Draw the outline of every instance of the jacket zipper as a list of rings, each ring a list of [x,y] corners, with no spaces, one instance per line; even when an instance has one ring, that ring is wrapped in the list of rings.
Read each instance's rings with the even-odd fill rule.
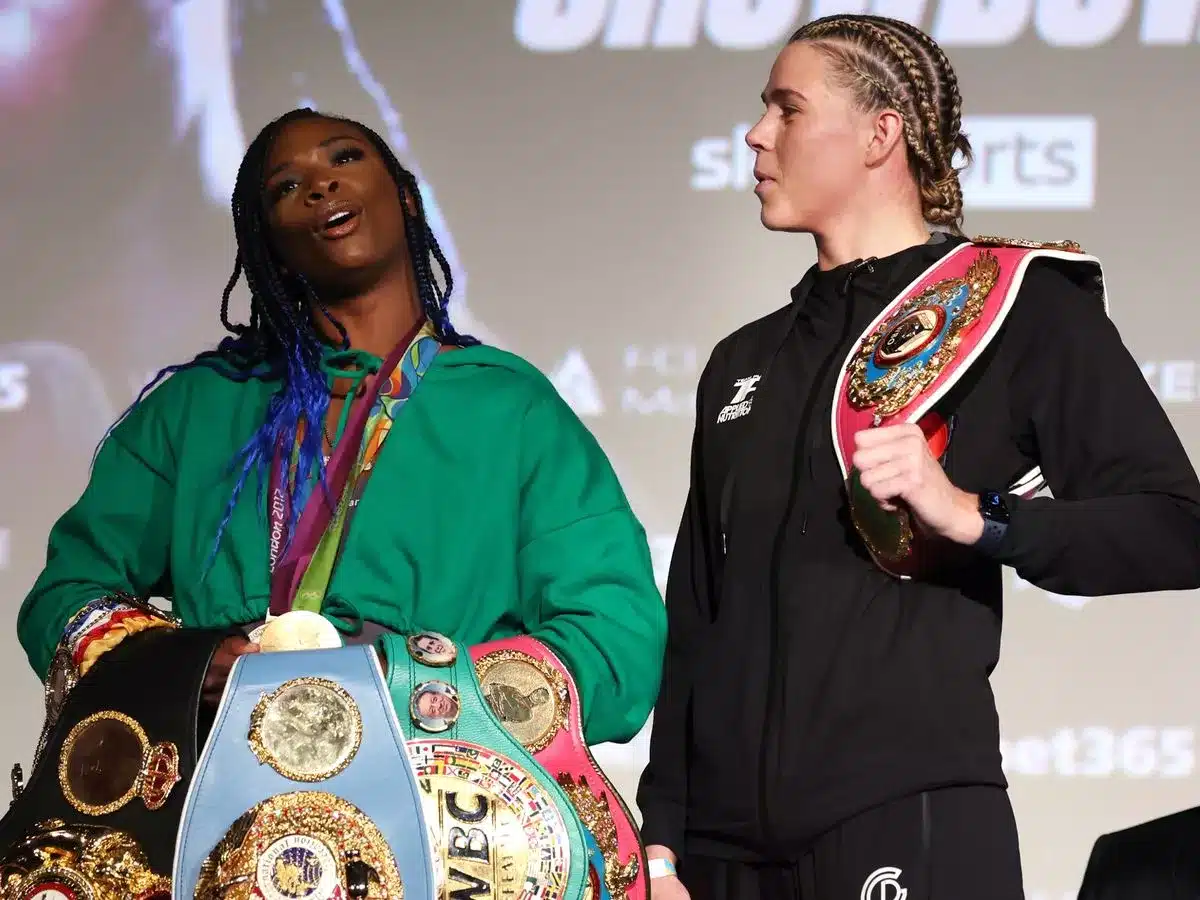
[[[851,270],[839,291],[844,304],[844,318],[841,333],[831,349],[823,358],[812,380],[800,421],[799,436],[804,453],[795,455],[787,505],[773,545],[768,586],[770,633],[765,723],[759,758],[759,791],[758,814],[760,835],[765,843],[770,841],[769,792],[767,763],[769,748],[774,742],[777,758],[781,749],[782,721],[773,727],[778,685],[786,676],[787,658],[782,649],[779,608],[779,569],[787,531],[798,496],[802,470],[806,472],[810,484],[814,477],[814,451],[819,439],[809,434],[816,405],[824,391],[829,372],[839,354],[845,355],[845,345],[852,323],[852,307],[846,300],[853,277],[861,267],[874,272],[873,257]],[[807,498],[802,510],[801,535],[806,534],[809,510]],[[776,667],[781,667],[780,678],[774,678]]]

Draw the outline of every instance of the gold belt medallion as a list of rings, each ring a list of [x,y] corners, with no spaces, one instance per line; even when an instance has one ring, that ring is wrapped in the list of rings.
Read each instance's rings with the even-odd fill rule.
[[[64,797],[77,811],[94,816],[106,815],[120,809],[136,796],[140,796],[145,806],[151,810],[162,808],[179,779],[179,749],[170,741],[152,744],[142,726],[129,716],[115,711],[100,711],[79,722],[68,735],[60,751],[58,773],[60,786]]]
[[[416,770],[426,816],[432,824],[435,845],[443,869],[439,879],[450,896],[469,896],[477,900],[515,900],[520,897],[536,897],[540,900],[559,900],[565,896],[569,873],[569,840],[566,823],[551,796],[534,777],[509,760],[481,746],[454,741],[409,741],[409,755]]]
[[[366,884],[368,900],[404,900],[403,883],[392,851],[376,825],[353,804],[328,793],[305,791],[278,795],[257,805],[238,819],[202,864],[194,900],[344,900],[348,883]]]
[[[570,694],[564,677],[549,664],[519,651],[505,649],[486,654],[475,663],[476,672],[484,697],[502,724],[530,753],[538,753],[550,744],[559,731],[567,727]]]
[[[330,778],[345,769],[355,756],[361,744],[363,729],[361,713],[354,699],[343,687],[328,679],[304,677],[288,681],[273,691],[262,696],[252,712],[248,740],[252,750],[260,761],[269,765],[284,777],[301,782],[315,782]]]
[[[902,303],[879,323],[862,342],[849,364],[846,398],[856,410],[874,409],[876,423],[901,411],[935,381],[956,356],[965,333],[983,313],[986,299],[1001,273],[996,255],[982,250],[963,276],[942,280]]]
[[[7,900],[171,900],[170,879],[153,873],[136,841],[126,833],[98,825],[68,825],[61,820],[48,820],[37,825],[34,830],[15,845],[0,863],[0,896]]]

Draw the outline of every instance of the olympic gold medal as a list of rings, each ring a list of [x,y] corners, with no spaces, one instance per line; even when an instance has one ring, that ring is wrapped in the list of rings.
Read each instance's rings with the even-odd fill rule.
[[[292,610],[268,621],[263,627],[258,640],[262,651],[270,652],[324,649],[334,649],[342,646],[342,640],[336,628],[329,620],[317,613],[305,610]]]
[[[362,737],[362,720],[360,711],[352,696],[341,686],[327,679],[305,677],[288,681],[269,694],[264,694],[253,710],[248,738],[252,750],[261,762],[268,764],[283,776],[296,781],[315,782],[329,778],[345,769],[358,751]]]

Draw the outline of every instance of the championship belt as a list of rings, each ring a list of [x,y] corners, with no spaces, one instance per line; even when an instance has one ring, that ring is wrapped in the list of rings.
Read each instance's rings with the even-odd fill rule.
[[[170,880],[151,871],[137,841],[124,832],[102,826],[83,824],[68,826],[62,820],[52,819],[38,824],[0,859],[0,896],[6,900],[171,900]]]
[[[415,767],[442,868],[443,898],[472,897],[478,900],[525,897],[543,900],[600,900],[602,883],[590,873],[586,833],[565,792],[494,716],[477,679],[470,657],[449,638],[429,631],[407,635],[385,634],[378,640],[387,657],[389,686],[408,739],[408,753]]]
[[[259,653],[240,656],[233,668],[207,744],[188,794],[179,831],[173,873],[175,900],[349,900],[353,898],[427,900],[436,894],[429,836],[416,783],[378,661],[371,646]]]
[[[886,512],[862,486],[856,469],[851,466],[855,434],[862,429],[900,423],[919,423],[936,458],[941,458],[950,439],[950,425],[931,410],[972,366],[999,332],[1015,300],[1029,265],[1036,259],[1053,259],[1080,269],[1083,276],[1091,276],[1107,312],[1099,260],[1086,254],[1073,242],[1040,243],[983,236],[958,246],[918,277],[871,323],[848,357],[836,385],[833,414],[834,442],[840,467],[846,479],[852,517],[857,530],[878,566],[899,578],[909,578],[929,563],[929,551],[904,509]],[[1029,497],[1046,483],[1036,467],[1012,484],[1008,491]]]
[[[52,726],[45,733],[46,739],[27,785],[22,788],[0,824],[0,896],[7,900],[104,900],[119,898],[169,896],[174,839],[198,753],[198,711],[204,676],[213,653],[228,631],[160,628],[132,635],[102,655],[68,695]],[[128,888],[113,873],[124,873]]]
[[[603,883],[610,897],[643,900],[648,896],[645,851],[632,815],[593,757],[583,736],[578,690],[568,669],[550,649],[535,638],[520,636],[473,646],[471,653],[483,694],[497,718],[564,790],[603,857]]]

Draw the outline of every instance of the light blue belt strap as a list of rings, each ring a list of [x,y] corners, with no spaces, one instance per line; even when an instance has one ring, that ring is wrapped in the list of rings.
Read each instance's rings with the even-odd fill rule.
[[[252,654],[240,657],[233,668],[215,722],[187,796],[177,842],[173,878],[173,896],[178,900],[192,900],[206,859],[236,821],[255,806],[271,798],[302,792],[319,792],[352,805],[368,819],[390,848],[400,875],[406,900],[428,900],[436,894],[429,830],[425,820],[415,775],[374,649],[365,645],[335,649]],[[288,767],[305,764],[302,754],[279,767],[301,778],[287,777],[262,759],[262,743],[283,746],[285,757],[290,714],[301,725],[328,720],[303,712],[314,700],[295,687],[316,681],[317,698],[343,697],[335,712],[344,717],[344,696],[327,686],[329,681],[347,694],[362,720],[358,748],[335,774],[314,778],[313,773]],[[284,863],[290,865],[313,857],[312,845],[300,837]],[[257,755],[250,740],[255,707],[274,710],[254,730],[260,741]],[[263,701],[270,694],[294,698],[289,712]]]

